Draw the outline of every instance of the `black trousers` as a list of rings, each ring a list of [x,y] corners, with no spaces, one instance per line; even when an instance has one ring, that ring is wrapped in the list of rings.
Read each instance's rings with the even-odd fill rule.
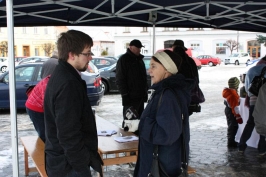
[[[227,106],[226,102],[225,104],[226,105],[225,109],[225,113],[227,121],[228,128],[227,129],[227,133],[228,143],[233,143],[235,142],[235,138],[238,128],[238,124],[236,120],[236,118],[232,112],[231,108]]]

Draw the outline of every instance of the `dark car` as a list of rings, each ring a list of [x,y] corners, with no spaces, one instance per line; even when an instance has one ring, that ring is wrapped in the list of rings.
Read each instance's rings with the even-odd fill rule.
[[[119,91],[115,82],[116,80],[116,63],[109,67],[105,67],[100,69],[99,70],[102,80],[102,82],[104,86],[105,93],[112,92],[117,92]],[[151,56],[145,56],[143,59],[146,68],[147,74],[147,82],[149,88],[151,85],[151,78],[148,72]]]
[[[95,66],[99,69],[106,67],[108,67],[112,65],[117,63],[117,60],[112,58],[95,57],[94,57],[93,57],[91,61]]]
[[[200,55],[196,58],[200,60],[202,65],[204,65],[215,66],[219,64],[219,65],[221,64],[221,60],[220,58],[209,55]]]
[[[27,88],[32,85],[36,85],[41,79],[40,75],[43,62],[37,62],[35,63],[26,64],[16,66],[15,69],[16,92],[17,108],[25,108],[25,103],[27,99],[26,92]],[[81,73],[81,75],[82,79],[86,81],[87,87],[87,91],[91,106],[97,106],[100,102],[104,92],[101,82],[101,78],[97,69],[91,62],[90,64],[90,71],[89,69],[86,71]],[[0,109],[9,109],[10,107],[9,96],[9,73],[8,71],[0,75]]]

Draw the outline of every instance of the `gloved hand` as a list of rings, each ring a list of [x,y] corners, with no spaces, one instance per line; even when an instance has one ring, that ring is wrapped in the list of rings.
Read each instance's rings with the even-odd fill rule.
[[[126,119],[130,120],[134,120],[139,118],[137,111],[135,110],[133,106],[132,106],[128,108],[125,113],[125,119],[128,120]]]
[[[141,121],[137,119],[135,120],[124,120],[125,124],[124,125],[125,128],[124,129],[126,132],[126,127],[127,127],[129,132],[134,132],[138,130],[139,121]]]
[[[242,124],[243,123],[243,119],[240,117],[236,117],[236,122],[237,120],[238,124]]]

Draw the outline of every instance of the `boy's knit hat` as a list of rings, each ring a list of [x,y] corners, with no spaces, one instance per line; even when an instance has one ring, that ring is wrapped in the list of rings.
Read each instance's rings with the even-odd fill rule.
[[[228,84],[229,88],[236,89],[238,89],[240,81],[239,80],[237,77],[233,77],[228,80]]]

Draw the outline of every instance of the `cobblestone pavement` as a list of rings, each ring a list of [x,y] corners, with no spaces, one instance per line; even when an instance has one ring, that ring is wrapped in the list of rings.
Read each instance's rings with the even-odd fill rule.
[[[190,118],[191,139],[190,142],[190,166],[196,169],[196,173],[189,176],[193,177],[266,177],[266,156],[259,156],[256,148],[248,147],[243,156],[238,153],[236,148],[232,149],[227,149],[226,127],[227,129],[226,121],[223,110],[224,110],[223,100],[221,96],[221,92],[224,87],[227,86],[227,80],[231,77],[237,76],[245,70],[245,66],[223,65],[215,67],[203,67],[199,72],[201,81],[200,85],[206,97],[206,102],[201,105],[202,109],[201,113],[195,113]],[[10,119],[9,112],[1,110],[0,115],[0,177],[12,177],[12,156],[10,128]],[[119,94],[109,94],[105,95],[100,106],[96,107],[96,114],[101,117],[121,127],[122,113],[121,98]],[[134,169],[134,164],[126,164],[122,165],[116,165],[105,167],[104,177],[132,177]],[[18,135],[19,137],[31,135],[37,135],[29,118],[24,110],[20,110],[17,115],[18,127]],[[19,173],[21,177],[24,177],[24,165],[23,148],[19,140]],[[35,177],[39,175],[36,173],[32,173],[29,177]]]

